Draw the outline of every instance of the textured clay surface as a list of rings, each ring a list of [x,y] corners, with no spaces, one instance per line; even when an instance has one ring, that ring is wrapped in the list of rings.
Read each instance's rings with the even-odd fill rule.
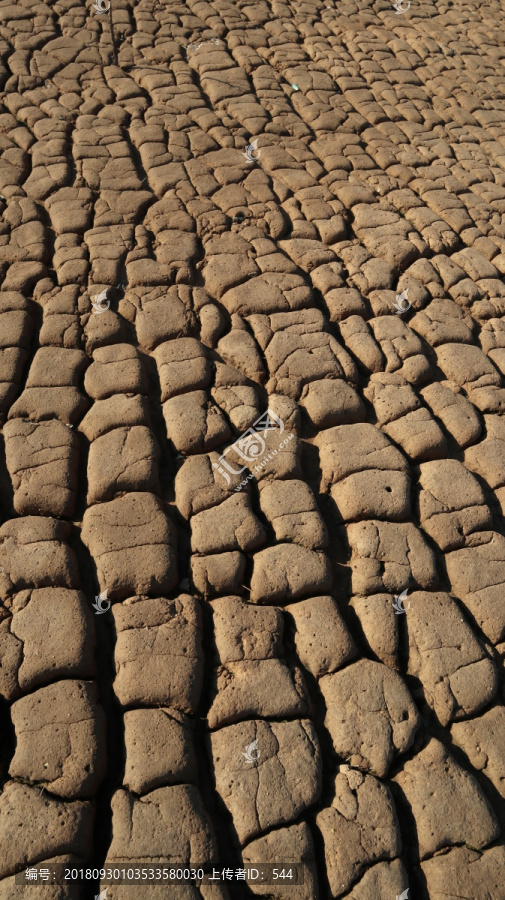
[[[0,900],[34,900],[36,892],[16,881],[17,867],[57,864],[95,870],[87,885],[47,883],[36,895],[48,900],[428,900],[505,900],[505,53],[500,0],[22,0],[0,2]],[[230,876],[202,884],[109,884],[98,870],[133,863],[234,871],[250,866],[299,867],[300,883],[247,884]]]

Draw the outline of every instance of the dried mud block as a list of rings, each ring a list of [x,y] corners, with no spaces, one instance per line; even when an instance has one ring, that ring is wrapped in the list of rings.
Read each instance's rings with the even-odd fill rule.
[[[494,786],[501,796],[505,798],[505,708],[501,706],[496,706],[475,719],[454,723],[451,728],[451,736],[454,744],[463,750],[471,766],[482,773]]]
[[[276,544],[278,545],[260,551],[254,556],[250,599],[252,603],[273,603],[298,599],[310,595],[322,594],[330,590],[332,585],[331,567],[328,559],[324,553],[313,551],[299,545],[287,544]]]
[[[13,402],[17,395],[25,364],[29,358],[28,351],[16,348],[9,348],[5,349],[0,349],[0,424],[4,422],[9,409],[10,404]]]
[[[489,803],[474,777],[461,767],[438,740],[431,738],[425,748],[404,764],[403,769],[391,779],[401,788],[410,812],[415,819],[419,858],[422,859],[445,847],[466,843],[475,849],[481,849],[494,841],[500,835],[500,827]]]
[[[420,252],[418,245],[420,238],[411,223],[402,217],[395,211],[383,209],[377,206],[372,206],[368,203],[356,203],[353,207],[353,227],[359,239],[370,253],[385,260],[393,266],[397,266],[402,269],[419,258]],[[425,243],[421,242],[422,249],[427,250]]]
[[[491,350],[487,354],[494,364],[499,371],[501,372],[502,376],[505,375],[505,347],[501,347]]]
[[[124,713],[124,737],[126,752],[124,784],[129,790],[137,794],[143,794],[165,785],[176,783],[197,783],[198,778],[196,759],[193,744],[193,729],[191,719],[174,709],[161,708],[132,710]]]
[[[14,507],[20,515],[45,515],[59,517],[71,517],[74,511],[78,484],[78,442],[75,433],[59,421],[48,421],[37,424],[20,420],[10,420],[4,427],[6,462],[14,490]]]
[[[110,308],[98,315],[90,314],[84,328],[85,349],[90,356],[95,353],[97,349],[115,344],[125,344],[129,338],[129,329],[127,321]]]
[[[362,597],[358,596],[352,597],[349,602],[349,606],[355,613],[357,620],[356,626],[357,630],[361,629],[363,642],[376,657],[383,663],[393,669],[399,669],[398,656],[399,642],[398,617],[394,612],[391,595],[381,593]]]
[[[470,448],[465,452],[464,461],[467,468],[481,476],[489,485],[495,491],[505,485],[505,425],[501,416],[487,415],[483,417],[486,428],[486,437],[478,444]]]
[[[91,443],[88,458],[88,490],[87,499],[88,505],[113,499],[116,495],[128,492],[147,492],[159,493],[160,489],[158,473],[158,462],[162,453],[151,429],[144,426],[126,426],[109,431]]]
[[[281,611],[274,607],[260,607],[247,603],[237,596],[228,596],[214,601],[210,604],[213,612],[214,636],[219,662],[224,663],[246,660],[260,660],[273,659],[282,655],[282,641],[284,620]]]
[[[395,373],[380,372],[376,374],[372,374],[366,387],[363,392],[366,398],[373,404],[378,426],[382,428],[399,419],[403,422],[406,415],[423,407],[415,391],[403,376]]]
[[[437,363],[444,375],[464,389],[470,401],[482,412],[489,412],[502,413],[505,408],[505,392],[502,387],[502,376],[482,350],[476,346],[457,344],[445,344],[436,349]]]
[[[167,436],[173,443],[177,451],[184,454],[197,453],[208,451],[228,440],[231,435],[230,429],[223,415],[219,409],[203,390],[198,390],[176,396],[166,401],[163,405],[163,413],[167,429]]]
[[[436,296],[436,291],[432,292],[433,284],[429,284],[431,277],[427,269],[423,272],[414,266],[399,279],[397,290],[408,288],[410,293],[409,298],[414,313],[409,319],[409,326],[433,347],[446,343],[473,343],[473,333],[475,329],[475,324],[467,310],[460,308],[457,302],[444,296]],[[434,267],[430,264],[433,274],[437,277]],[[467,283],[463,282],[463,291],[468,287]],[[455,285],[447,288],[450,294]],[[463,293],[458,291],[456,295],[461,297]],[[453,255],[450,264],[455,259]]]
[[[263,513],[271,524],[277,541],[299,544],[309,549],[317,550],[326,547],[328,540],[328,536],[326,526],[317,506],[315,498],[309,486],[302,481],[296,480],[280,481],[265,482],[260,492],[260,505]]]
[[[451,736],[453,741],[465,754],[471,766],[486,777],[501,795],[505,799],[504,752],[505,744],[504,740],[505,718],[505,711],[503,706],[495,706],[477,718],[464,722],[455,722],[451,729]]]
[[[218,505],[198,513],[191,518],[191,548],[193,553],[206,554],[239,550],[249,553],[266,543],[266,535],[263,527],[252,511],[249,497],[243,493],[229,497]]]
[[[420,719],[417,709],[401,677],[384,665],[367,659],[362,659],[347,666],[344,670],[323,677],[319,683],[327,708],[325,723],[331,735],[335,751],[352,765],[381,777],[385,776],[395,756],[407,751],[412,744]]]
[[[112,838],[104,868],[134,861],[148,863],[192,865],[209,865],[217,861],[217,852],[211,823],[205,811],[198,789],[193,785],[177,785],[158,789],[140,798],[120,788],[112,797]]]
[[[320,463],[324,487],[329,488],[340,516],[347,521],[364,518],[381,518],[399,520],[406,518],[410,510],[410,480],[408,463],[403,456],[377,428],[370,424],[345,425],[323,431],[314,441],[320,452]]]
[[[211,236],[205,242],[205,262],[203,270],[206,288],[212,296],[221,299],[225,293],[247,279],[252,280],[261,273],[253,257],[253,249],[249,242],[236,233],[229,232]],[[230,312],[241,312],[241,309],[234,309],[225,304]]]
[[[84,386],[87,394],[95,400],[103,400],[115,394],[148,394],[148,383],[139,352],[129,344],[114,344],[98,348],[94,351],[92,363],[86,371],[84,379]]]
[[[310,598],[285,607],[285,612],[292,616],[295,626],[294,641],[297,654],[303,666],[317,678],[329,673],[333,672],[356,655],[356,646],[340,614],[336,603],[330,595]]]
[[[172,600],[157,598],[143,600],[135,598],[112,607],[117,635],[115,650],[116,675],[114,690],[122,706],[141,705],[162,705],[188,712],[196,712],[199,702],[203,679],[203,665],[201,612],[198,602],[190,596],[183,594]]]
[[[78,681],[61,681],[37,690],[31,694],[16,701],[10,709],[16,737],[16,749],[9,768],[10,777],[24,779],[46,785],[51,793],[69,799],[81,798],[85,799],[94,795],[105,773],[106,765],[105,714],[97,702],[97,689],[95,683]]]
[[[321,787],[321,763],[318,739],[313,725],[308,719],[286,722],[250,721],[225,727],[209,735],[217,791],[230,812],[239,841],[242,845],[273,826],[286,824],[295,819],[319,798]],[[248,763],[247,750],[251,759]]]
[[[225,291],[221,298],[221,302],[231,315],[235,313],[245,316],[253,314],[267,314],[282,311],[286,312],[305,309],[311,305],[312,299],[312,292],[300,275],[295,274],[272,272],[266,272],[256,277],[250,277],[242,283]],[[239,278],[236,258],[231,257],[234,275],[237,282]]]
[[[299,237],[281,240],[278,245],[281,251],[287,255],[299,268],[310,273],[323,265],[328,265],[337,261],[334,252],[323,245],[319,239],[315,240]]]
[[[241,593],[244,588],[246,557],[240,552],[229,552],[205,557],[192,557],[191,562],[192,579],[197,591],[205,597]]]
[[[200,339],[202,343],[210,349],[216,349],[220,338],[223,333],[227,328],[228,318],[216,304],[208,303],[199,309],[200,328]],[[220,353],[226,361],[225,355],[220,350]],[[239,364],[236,368],[240,369]]]
[[[303,477],[300,459],[300,441],[295,432],[273,428],[265,432],[254,432],[254,456],[244,460],[232,444],[225,458],[228,463],[236,466],[243,480],[249,471],[258,482],[286,479],[299,479]],[[249,446],[246,451],[252,453]]]
[[[181,284],[168,287],[156,287],[148,289],[137,289],[140,296],[136,297],[136,290],[129,292],[128,297],[136,307],[135,325],[140,345],[148,351],[154,350],[159,343],[190,334],[196,327],[196,317],[194,311],[194,302],[203,291]]]
[[[346,900],[383,900],[401,895],[408,886],[408,877],[401,860],[397,859],[390,862],[380,862],[368,869],[358,883],[354,885],[350,893],[346,895]]]
[[[209,727],[213,729],[254,716],[276,718],[299,715],[306,715],[308,711],[308,696],[299,671],[292,673],[286,664],[280,659],[271,658],[263,660],[247,660],[227,663],[218,667],[212,686],[212,703],[207,716]]]
[[[0,795],[0,831],[3,849],[0,861],[0,877],[14,875],[18,867],[24,867],[60,854],[75,854],[83,861],[87,859],[92,847],[93,805],[89,802],[75,801],[68,803],[52,798],[35,787],[9,781]]]
[[[505,537],[495,532],[484,532],[467,537],[465,548],[447,554],[445,560],[452,591],[463,603],[475,620],[478,625],[493,643],[499,642],[505,635],[505,608],[503,602],[503,584],[505,580]]]
[[[499,278],[499,272],[495,265],[477,249],[480,243],[478,240],[475,247],[465,247],[464,249],[453,254],[451,258],[452,263],[462,267],[469,277],[475,281],[479,281],[483,279],[490,279]],[[492,199],[497,201],[497,205],[501,206],[499,197],[496,194]]]
[[[130,396],[122,394],[117,394],[109,398],[96,401],[79,425],[79,429],[91,443],[114,429],[121,427],[150,426],[150,417],[148,403],[146,397],[139,395]]]
[[[359,290],[354,287],[344,287],[338,288],[334,288],[328,291],[324,296],[324,300],[328,310],[330,321],[340,325],[345,324],[348,318],[366,316],[368,312],[367,305]]]
[[[260,408],[259,389],[257,383],[251,381],[236,368],[223,362],[217,360],[213,361],[214,377],[211,393],[216,402],[230,418],[234,427],[241,432],[252,426],[260,414]]]
[[[351,549],[352,590],[355,595],[365,595],[386,592],[400,592],[413,583],[425,589],[435,588],[439,584],[434,553],[425,541],[421,531],[411,523],[389,523],[377,521],[368,521],[350,524],[347,528],[348,541]]]
[[[469,900],[480,896],[498,899],[503,891],[503,873],[505,869],[505,848],[501,845],[485,850],[482,854],[472,847],[455,847],[445,854],[436,856],[423,862],[420,868],[430,897],[435,897],[441,900],[452,900],[456,897],[462,900]]]
[[[425,383],[431,379],[432,367],[424,353],[423,346],[418,336],[396,315],[386,316],[382,315],[372,319],[369,323],[376,339],[386,359],[386,372],[395,372],[401,375],[410,383],[417,386]]]
[[[444,552],[464,546],[466,536],[474,532],[492,528],[492,513],[487,505],[483,491],[478,482],[468,471],[462,463],[453,459],[425,462],[420,468],[419,516],[422,527]]]
[[[41,347],[36,352],[27,377],[26,388],[55,387],[79,387],[81,376],[89,361],[87,356],[82,350],[78,350],[49,347]]]
[[[276,866],[280,860],[288,869],[292,862],[302,869],[303,884],[289,886],[289,895],[292,900],[319,900],[319,893],[314,846],[312,835],[307,824],[303,822],[284,828],[280,828],[262,837],[252,841],[242,850],[242,859],[246,869],[248,864],[254,866],[258,860]],[[271,885],[268,889],[272,900],[283,900],[286,896],[286,887]],[[264,887],[251,885],[252,894],[264,894]]]
[[[453,381],[460,386],[471,392],[487,386],[501,386],[501,375],[480,348],[473,345],[462,345],[451,343],[446,343],[436,350],[438,364],[447,378]]]
[[[59,234],[68,233],[81,233],[89,229],[92,218],[92,193],[87,187],[60,187],[45,200],[50,211],[51,219],[56,230]]]
[[[52,418],[57,418],[65,424],[73,424],[82,416],[90,404],[80,391],[81,375],[88,362],[86,354],[80,350],[66,349],[51,347],[42,347],[37,350],[28,374],[25,389],[10,411],[9,418],[25,418],[35,421]]]
[[[169,593],[177,582],[177,568],[175,546],[175,531],[164,511],[162,502],[152,494],[145,492],[126,494],[120,498],[87,509],[83,516],[82,538],[96,562],[100,591],[107,589],[111,595],[118,599],[131,595]]]
[[[445,428],[453,438],[462,450],[477,441],[482,431],[482,425],[478,414],[470,402],[461,392],[460,388],[454,383],[441,382],[428,385],[419,392],[436,417],[440,419]]]
[[[250,316],[248,320],[257,341],[264,351],[265,357],[271,377],[268,386],[270,393],[285,394],[297,401],[305,385],[325,379],[341,379],[357,385],[359,383],[357,369],[349,354],[328,331],[328,325],[323,315],[316,308],[292,313],[277,313],[270,316]]]
[[[362,421],[366,418],[366,410],[360,397],[353,387],[341,379],[323,379],[305,385],[298,401],[305,411],[311,424],[316,428],[329,428],[337,425]]]
[[[219,504],[228,497],[239,484],[242,477],[241,473],[234,475],[226,470],[229,479],[229,483],[213,464],[219,465],[219,457],[217,451],[212,453],[192,456],[184,460],[175,477],[175,493],[177,508],[186,519]]]
[[[181,338],[158,345],[153,354],[157,364],[161,387],[161,402],[181,394],[206,388],[210,385],[212,371],[205,347],[196,338]]]
[[[257,388],[240,383],[241,376],[229,367],[216,363],[216,371],[214,385],[211,391],[211,396],[223,413],[228,416],[233,427],[237,432],[241,433],[249,429],[260,415],[260,406]]]
[[[236,369],[249,379],[262,385],[267,379],[267,372],[258,347],[254,339],[248,332],[242,318],[233,316],[232,321],[232,328],[229,333],[222,337],[217,344],[217,351],[225,362]],[[238,327],[233,327],[234,322]]]
[[[18,347],[29,351],[34,326],[34,322],[31,313],[31,304],[22,294],[16,291],[2,291],[0,295],[0,349],[12,347]]]
[[[378,425],[385,434],[401,447],[412,460],[418,462],[447,455],[446,439],[441,429],[427,409],[423,408],[415,392],[401,375],[382,373],[371,377],[365,396],[373,403]]]
[[[422,684],[425,698],[443,725],[447,725],[449,721],[476,713],[491,701],[498,688],[498,674],[494,665],[467,622],[463,619],[457,603],[447,594],[441,593],[415,592],[409,596],[410,607],[407,614],[407,622],[409,641],[409,656],[408,673],[418,678]]]
[[[433,299],[425,309],[416,313],[409,321],[410,327],[429,343],[433,347],[448,343],[460,343],[471,344],[473,340],[473,331],[475,326],[470,316],[461,309],[453,300],[445,299]]]
[[[341,335],[345,345],[355,356],[361,368],[368,374],[384,372],[386,364],[385,358],[367,322],[359,315],[351,315],[339,324]],[[366,310],[362,309],[364,315]]]
[[[327,873],[332,897],[338,897],[350,890],[351,886],[371,864],[398,856],[401,851],[400,830],[393,798],[388,787],[373,777],[342,765],[335,779],[335,794],[331,806],[318,813],[316,823],[322,834],[324,845]]]
[[[501,318],[492,318],[482,324],[481,330],[478,339],[483,351],[494,361],[498,368],[502,371],[503,361],[503,350],[505,347],[505,332],[504,323]]]
[[[62,521],[46,517],[29,516],[24,518],[9,520],[0,527],[0,598],[4,598],[18,591],[29,588],[56,587],[80,588],[80,581],[77,560],[72,550],[65,542],[70,534],[70,526]]]
[[[94,627],[88,602],[82,593],[61,588],[41,588],[43,589],[22,591],[14,596],[11,607],[12,617],[6,617],[0,624],[0,655],[4,663],[0,668],[0,693],[8,700],[14,699],[21,693],[59,677],[87,678],[95,674],[94,651]]]
[[[72,387],[26,387],[23,392],[10,409],[9,418],[18,419],[16,418],[27,419],[33,422],[39,422],[49,419],[57,419],[65,425],[72,425],[78,422],[88,409],[89,401],[82,394],[78,388]]]
[[[289,397],[282,394],[270,394],[268,398],[268,402],[269,408],[282,420],[288,439],[292,433],[294,437],[301,435],[302,428],[300,410],[296,401]],[[285,441],[285,447],[289,446],[292,441]],[[274,435],[273,430],[270,436]]]

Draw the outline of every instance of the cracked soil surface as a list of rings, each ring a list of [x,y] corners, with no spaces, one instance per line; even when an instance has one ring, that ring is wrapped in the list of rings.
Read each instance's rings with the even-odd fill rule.
[[[397,11],[389,0],[117,0],[105,14],[78,0],[0,0],[0,900],[34,900],[32,888],[15,883],[16,867],[57,862],[80,867],[185,863],[211,870],[257,863],[300,864],[304,884],[247,888],[243,882],[196,886],[47,885],[38,893],[46,900],[87,900],[106,890],[106,900],[231,900],[256,897],[290,900],[505,900],[505,417],[505,53],[502,1],[412,0]],[[271,428],[256,424],[269,409]]]

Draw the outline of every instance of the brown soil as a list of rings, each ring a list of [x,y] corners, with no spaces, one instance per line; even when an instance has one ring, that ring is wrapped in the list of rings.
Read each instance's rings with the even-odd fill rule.
[[[503,3],[413,0],[396,10],[388,0],[113,0],[108,14],[72,0],[4,0],[0,13],[0,688],[0,900],[34,898],[14,877],[18,867],[57,862],[90,869],[131,863],[237,868],[259,863],[300,866],[304,884],[245,887],[241,881],[199,886],[45,885],[43,900],[88,900],[106,889],[106,900],[232,900],[256,896],[278,900],[505,900],[505,694],[505,54],[502,37]],[[269,427],[257,424],[269,409]]]

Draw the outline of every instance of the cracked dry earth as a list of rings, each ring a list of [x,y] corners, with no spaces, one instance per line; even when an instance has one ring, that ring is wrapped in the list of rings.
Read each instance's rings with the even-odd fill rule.
[[[502,661],[505,650],[505,59],[502,3],[412,0],[410,11],[397,14],[388,0],[113,0],[110,16],[74,0],[4,0],[0,5],[1,76],[0,524],[0,900],[32,899],[31,888],[14,884],[16,866],[55,861],[80,866],[183,861],[208,868],[259,863],[302,863],[304,878],[299,886],[107,886],[107,900],[219,900],[258,896],[287,900],[396,900],[503,900],[505,896],[505,717]],[[266,463],[225,480],[218,458],[269,408],[282,423],[264,433]],[[105,888],[44,886],[43,900],[86,900]],[[112,607],[98,616],[91,604],[105,590]],[[396,294],[407,292],[409,309],[395,312]],[[394,612],[393,598],[406,590],[405,611]],[[243,752],[251,744],[258,748],[252,765]],[[224,459],[241,469],[233,448]]]

